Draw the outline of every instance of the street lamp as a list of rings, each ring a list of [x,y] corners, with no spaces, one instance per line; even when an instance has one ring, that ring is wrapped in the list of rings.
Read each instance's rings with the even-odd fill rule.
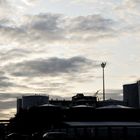
[[[104,69],[106,65],[106,62],[102,62],[101,65],[101,66],[103,69],[103,101],[105,101],[105,87],[104,74]]]

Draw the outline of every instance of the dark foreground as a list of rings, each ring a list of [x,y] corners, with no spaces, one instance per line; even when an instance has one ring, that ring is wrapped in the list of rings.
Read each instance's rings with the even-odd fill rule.
[[[4,128],[0,129],[0,140],[79,140],[77,139],[84,140],[140,140],[140,109],[128,109],[124,108],[118,109],[96,109],[92,107],[82,107],[84,106],[76,107],[66,108],[55,106],[41,106],[32,108],[28,110],[22,110],[13,118],[9,122]]]

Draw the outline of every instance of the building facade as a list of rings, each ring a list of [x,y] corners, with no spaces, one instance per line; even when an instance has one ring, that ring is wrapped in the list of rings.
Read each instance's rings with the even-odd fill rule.
[[[137,82],[132,84],[129,84],[123,85],[123,99],[126,105],[131,107],[140,108],[140,81]]]
[[[97,97],[95,96],[86,96],[82,93],[80,93],[76,94],[76,95],[72,97],[72,104],[75,105],[84,105],[96,107],[97,101]]]
[[[49,102],[49,96],[43,95],[32,95],[28,96],[22,96],[22,97],[17,99],[17,112],[21,111],[19,110],[22,109],[28,109],[34,106],[40,106],[38,105],[48,104]]]

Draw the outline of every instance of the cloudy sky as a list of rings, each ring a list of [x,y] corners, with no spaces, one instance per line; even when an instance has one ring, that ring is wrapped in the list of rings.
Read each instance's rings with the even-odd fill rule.
[[[34,93],[47,94],[51,96],[70,97],[80,92],[92,95],[98,90],[100,90],[99,95],[102,99],[102,70],[100,66],[101,62],[107,62],[105,70],[105,83],[107,98],[122,99],[122,85],[128,83],[133,83],[140,79],[140,59],[139,55],[140,51],[140,0],[0,0],[0,118],[9,118],[15,113],[16,107],[16,97],[20,97],[22,95]]]

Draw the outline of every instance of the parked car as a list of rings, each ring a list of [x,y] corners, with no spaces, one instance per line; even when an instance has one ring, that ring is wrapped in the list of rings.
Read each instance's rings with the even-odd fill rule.
[[[66,140],[68,138],[66,133],[64,132],[45,132],[47,133],[43,134],[43,140]]]
[[[29,140],[31,138],[27,135],[24,135],[16,133],[12,133],[8,134],[5,138],[7,140]]]

